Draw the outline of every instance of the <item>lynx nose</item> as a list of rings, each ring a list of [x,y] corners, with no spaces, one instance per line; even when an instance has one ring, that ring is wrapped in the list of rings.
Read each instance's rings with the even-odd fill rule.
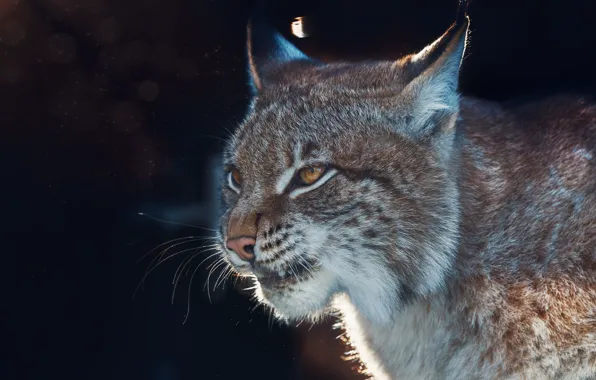
[[[256,240],[251,237],[246,237],[242,237],[234,238],[226,240],[226,246],[237,254],[242,260],[247,261],[251,261],[255,258],[254,251],[254,245],[256,244]]]
[[[226,244],[227,248],[235,252],[242,260],[252,262],[255,258],[254,247],[256,243],[257,227],[260,216],[258,213],[249,213],[251,214],[241,216],[232,214],[228,223],[228,227]]]

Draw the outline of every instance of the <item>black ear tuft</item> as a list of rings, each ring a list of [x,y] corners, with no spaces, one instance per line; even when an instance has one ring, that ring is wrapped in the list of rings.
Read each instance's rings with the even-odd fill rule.
[[[452,127],[452,116],[456,115],[459,109],[459,99],[458,92],[459,72],[465,51],[470,19],[467,15],[467,0],[461,0],[455,23],[439,38],[416,54],[411,55],[400,60],[398,67],[403,71],[403,75],[408,84],[402,91],[402,98],[410,100],[412,121],[409,125],[409,131],[414,136],[425,136],[431,133],[448,130]],[[438,121],[447,119],[451,121],[447,124]],[[435,128],[440,124],[440,128]]]
[[[250,80],[253,93],[258,93],[266,85],[268,72],[269,73],[277,69],[285,63],[302,60],[310,61],[310,58],[303,53],[277,31],[269,21],[263,8],[258,6],[250,18],[247,28],[247,42],[246,47]]]
[[[459,0],[459,1],[456,18],[455,25],[461,25],[468,22],[467,21],[469,12],[469,6],[471,2],[471,0]]]

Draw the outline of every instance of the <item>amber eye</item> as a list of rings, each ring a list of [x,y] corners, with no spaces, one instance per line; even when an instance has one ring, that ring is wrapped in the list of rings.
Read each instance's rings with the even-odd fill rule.
[[[316,182],[325,172],[326,168],[323,166],[309,166],[304,168],[299,171],[299,176],[302,184],[306,185],[310,185]]]
[[[241,187],[242,181],[242,177],[240,173],[237,169],[235,169],[235,168],[231,170],[230,175],[231,181],[234,186]]]

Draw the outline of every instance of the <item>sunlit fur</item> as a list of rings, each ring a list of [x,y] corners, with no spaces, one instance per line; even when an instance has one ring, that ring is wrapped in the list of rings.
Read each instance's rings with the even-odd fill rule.
[[[596,374],[596,262],[594,245],[596,241],[596,166],[592,158],[596,142],[596,108],[576,98],[558,98],[513,109],[457,96],[457,82],[467,37],[467,20],[462,20],[422,52],[395,62],[341,63],[321,64],[294,53],[283,54],[289,43],[275,45],[279,35],[271,40],[280,54],[269,53],[263,66],[249,48],[252,82],[257,84],[249,112],[224,151],[224,164],[238,168],[244,180],[239,194],[223,182],[222,191],[225,209],[219,225],[223,248],[230,216],[258,222],[253,267],[227,249],[224,256],[237,272],[249,275],[263,270],[293,280],[274,284],[259,281],[255,296],[272,307],[280,318],[294,320],[319,317],[334,308],[342,310],[343,323],[369,371],[378,379],[586,379]],[[291,173],[311,163],[327,164],[334,172],[319,185],[296,192]]]

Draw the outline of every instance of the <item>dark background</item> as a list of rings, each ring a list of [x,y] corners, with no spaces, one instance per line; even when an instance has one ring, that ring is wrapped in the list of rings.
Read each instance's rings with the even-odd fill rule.
[[[272,321],[268,312],[254,305],[231,280],[214,291],[212,285],[220,272],[214,270],[209,294],[204,289],[210,260],[198,269],[190,287],[193,271],[208,252],[192,261],[171,303],[172,277],[190,250],[160,265],[148,278],[143,292],[131,297],[155,253],[137,263],[149,250],[170,239],[209,234],[198,228],[165,223],[137,214],[142,212],[170,221],[213,227],[213,173],[222,140],[243,117],[247,99],[244,53],[245,25],[251,2],[235,0],[0,0],[0,148],[2,232],[2,282],[0,379],[238,379],[358,379],[349,362],[340,360],[346,348],[330,325],[286,327]],[[461,89],[464,94],[499,100],[557,90],[595,91],[596,4],[591,0],[476,1],[470,6],[471,40],[462,71]],[[454,19],[457,0],[277,1],[269,9],[273,22],[289,37],[291,19],[305,15],[312,37],[294,41],[307,52],[322,60],[390,59],[418,50],[441,34]],[[170,254],[198,246],[197,242],[173,248]]]

